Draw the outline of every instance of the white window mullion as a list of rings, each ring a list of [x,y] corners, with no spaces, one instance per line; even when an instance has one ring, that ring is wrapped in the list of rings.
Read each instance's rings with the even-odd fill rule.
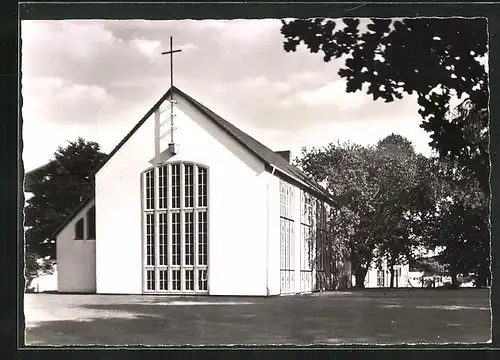
[[[198,250],[198,212],[196,211],[196,207],[195,208],[193,214],[193,243],[194,261],[193,265],[194,273],[194,287],[195,291],[198,291],[198,258],[199,251]]]
[[[184,268],[185,260],[185,250],[184,252],[185,244],[185,217],[184,208],[185,204],[184,193],[184,164],[180,162],[179,167],[179,189],[180,203],[179,201],[180,207],[180,250],[179,248],[180,254],[180,275],[181,291],[184,292],[185,290],[185,272]]]
[[[153,254],[154,258],[153,260],[154,268],[153,266],[154,276],[154,292],[158,292],[159,288],[159,273],[158,269],[159,255],[159,216],[156,210],[157,210],[159,205],[158,200],[159,196],[159,187],[158,174],[159,172],[157,167],[155,167],[152,172],[153,184],[153,219],[154,223],[153,227],[154,231],[153,239],[154,249]]]
[[[156,167],[152,169],[153,171],[153,206],[154,206],[153,210],[157,210],[159,207],[159,171],[157,167]]]
[[[185,245],[185,238],[184,240],[185,233],[184,229],[185,223],[185,213],[183,209],[181,209],[180,212],[180,247],[179,251],[180,255],[180,266],[181,272],[180,276],[181,282],[181,291],[185,291],[184,280],[184,275],[185,253],[184,249]],[[181,197],[182,199],[182,194]]]
[[[147,234],[147,228],[146,214],[143,210],[142,219],[143,243],[143,267],[142,271],[143,275],[143,291],[147,291],[147,270],[146,272],[147,266],[147,240],[146,242]],[[145,209],[145,197],[144,195],[143,201],[144,205],[143,206]],[[143,191],[143,192],[145,196],[145,191]],[[145,190],[145,185],[144,188]]]
[[[167,288],[169,292],[172,291],[172,262],[171,258],[173,253],[172,252],[172,240],[171,221],[171,217],[169,212],[167,211],[166,215],[167,223],[167,227],[166,238],[167,242],[166,246],[167,250],[167,257],[166,261],[167,265],[167,271],[168,277]]]
[[[193,168],[193,228],[193,246],[194,260],[193,264],[194,274],[193,273],[194,281],[194,291],[199,291],[198,278],[199,280],[198,267],[198,252],[199,254],[198,247],[198,213],[197,209],[198,205],[198,167],[194,163]]]
[[[180,199],[180,208],[183,209],[185,208],[185,174],[184,165],[185,164],[181,163],[179,168],[180,172],[180,177],[179,181],[180,193],[179,191]]]
[[[172,182],[171,177],[171,168],[169,164],[164,166],[165,190],[164,189],[165,199],[165,203],[166,213],[165,218],[167,223],[166,236],[166,244],[167,256],[166,260],[167,268],[167,291],[171,292],[173,288],[172,285],[172,254],[173,256],[172,247],[172,223],[171,212],[168,210],[171,209],[171,195],[172,191],[171,186]]]
[[[172,169],[170,164],[169,164],[164,168],[166,168],[166,172],[165,176],[167,180],[168,179],[166,188],[165,193],[166,191],[166,207],[167,211],[171,209],[172,209],[172,177],[171,179],[172,173]]]
[[[142,197],[141,201],[142,209],[142,224],[141,222],[142,230],[142,250],[143,248],[142,257],[142,262],[143,266],[142,270],[143,286],[143,292],[147,292],[147,261],[147,243],[146,239],[147,235],[146,222],[146,211],[145,213],[146,205],[146,189],[147,185],[146,180],[146,173],[141,174],[142,190]]]
[[[156,212],[153,213],[154,223],[154,236],[153,240],[154,244],[154,261],[155,281],[155,291],[156,293],[159,289],[159,274],[158,270],[159,260],[159,214]]]

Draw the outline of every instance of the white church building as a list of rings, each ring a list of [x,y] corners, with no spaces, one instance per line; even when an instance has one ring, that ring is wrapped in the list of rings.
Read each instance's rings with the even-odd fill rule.
[[[263,296],[309,292],[321,289],[325,259],[324,246],[327,208],[333,204],[329,193],[290,163],[290,152],[274,152],[175,87],[171,87],[118,145],[95,174],[95,197],[85,200],[55,233],[56,240],[59,292],[83,292],[105,294],[191,294]]]

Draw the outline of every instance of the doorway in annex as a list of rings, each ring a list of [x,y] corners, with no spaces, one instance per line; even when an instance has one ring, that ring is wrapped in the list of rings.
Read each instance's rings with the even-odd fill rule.
[[[208,167],[195,163],[177,162],[150,168],[142,174],[143,251],[143,292],[149,294],[159,294],[168,293],[187,294],[208,293]]]

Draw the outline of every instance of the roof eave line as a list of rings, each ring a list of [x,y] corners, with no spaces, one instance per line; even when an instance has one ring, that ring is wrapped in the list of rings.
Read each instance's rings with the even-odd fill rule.
[[[325,194],[321,194],[321,192],[316,189],[312,188],[312,187],[296,177],[289,174],[276,165],[269,163],[269,167],[270,166],[275,170],[277,170],[282,174],[290,178],[304,186],[304,187],[312,190],[323,196],[328,199],[332,206],[335,202],[331,199]]]

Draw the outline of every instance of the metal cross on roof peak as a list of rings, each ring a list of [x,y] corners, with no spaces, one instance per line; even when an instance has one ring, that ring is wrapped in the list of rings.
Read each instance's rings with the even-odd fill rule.
[[[170,49],[171,50],[160,53],[163,55],[168,54],[170,55],[170,66],[171,84],[171,88],[173,85],[173,54],[182,51],[182,49],[173,50],[173,38],[171,35],[170,40]]]
[[[170,105],[170,109],[171,115],[170,113],[171,127],[170,133],[171,135],[171,143],[173,143],[173,132],[174,128],[173,121],[174,116],[173,113],[173,54],[182,51],[182,49],[173,50],[173,39],[171,35],[170,40],[170,49],[171,50],[160,53],[163,55],[168,54],[170,55],[170,80],[171,84],[170,89],[170,99],[171,103]]]

